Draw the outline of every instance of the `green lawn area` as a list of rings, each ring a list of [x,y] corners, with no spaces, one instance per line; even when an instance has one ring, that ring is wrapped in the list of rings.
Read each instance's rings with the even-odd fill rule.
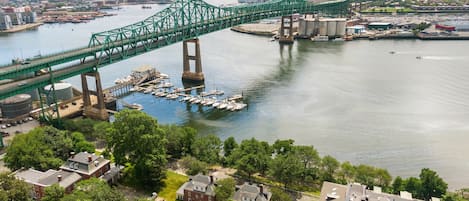
[[[164,181],[165,187],[159,192],[158,193],[158,197],[162,197],[163,198],[167,201],[175,201],[176,199],[176,192],[181,185],[183,184],[188,180],[188,176],[182,175],[169,170],[166,172],[167,176],[167,177]]]

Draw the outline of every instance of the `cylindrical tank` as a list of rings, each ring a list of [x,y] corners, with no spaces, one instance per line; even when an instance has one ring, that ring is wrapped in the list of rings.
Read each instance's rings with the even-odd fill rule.
[[[309,20],[305,22],[307,22],[306,33],[307,34],[305,35],[312,36],[314,31],[315,23],[313,20]]]
[[[307,35],[306,31],[307,27],[306,28],[307,24],[305,20],[306,19],[300,18],[299,20],[299,25],[298,32],[300,35],[301,36],[305,36]]]
[[[335,37],[336,33],[336,29],[337,23],[335,20],[329,20],[328,23],[327,27],[328,27],[327,31],[327,35],[330,37]]]
[[[2,112],[2,116],[5,118],[13,118],[17,117],[21,115],[28,114],[32,109],[32,103],[31,96],[28,94],[19,94],[0,101],[0,107]]]
[[[68,100],[72,98],[73,98],[73,96],[72,85],[69,83],[56,83],[55,85],[54,83],[55,93],[55,94],[57,101],[64,100]],[[53,94],[51,89],[52,87],[52,85],[48,85],[44,87],[44,89],[46,92],[50,91],[52,92],[48,94],[47,100],[49,104],[54,102],[54,99]]]
[[[336,35],[340,37],[343,37],[345,35],[346,27],[346,21],[344,20],[340,20],[338,21],[337,22]]]
[[[327,21],[322,20],[322,21],[319,22],[319,35],[324,36],[328,35],[327,34],[327,31],[328,27],[327,29],[328,24]]]

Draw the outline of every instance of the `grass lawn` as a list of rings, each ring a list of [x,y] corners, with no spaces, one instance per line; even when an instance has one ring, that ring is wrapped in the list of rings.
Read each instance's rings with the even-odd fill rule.
[[[158,193],[158,197],[162,197],[163,198],[167,201],[175,201],[176,199],[176,192],[180,186],[186,182],[188,180],[188,176],[182,175],[168,170],[166,173],[167,177],[164,181],[165,187],[159,192]]]

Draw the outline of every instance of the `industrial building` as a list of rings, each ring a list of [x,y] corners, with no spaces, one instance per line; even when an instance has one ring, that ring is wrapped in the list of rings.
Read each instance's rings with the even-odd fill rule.
[[[299,26],[298,33],[300,37],[304,38],[308,38],[319,35],[322,36],[327,36],[330,38],[337,38],[345,36],[346,19],[342,18],[317,18],[319,17],[314,18],[309,16],[304,17],[306,18],[299,18]]]
[[[2,117],[5,118],[10,118],[12,119],[22,115],[28,114],[32,109],[32,102],[31,95],[27,94],[18,94],[20,95],[13,96],[0,101],[0,109],[2,113]]]
[[[387,30],[391,28],[392,28],[392,24],[390,23],[374,22],[368,24],[367,28],[371,30]]]
[[[0,10],[0,30],[7,30],[12,28],[13,26],[10,16],[5,14],[4,12]]]

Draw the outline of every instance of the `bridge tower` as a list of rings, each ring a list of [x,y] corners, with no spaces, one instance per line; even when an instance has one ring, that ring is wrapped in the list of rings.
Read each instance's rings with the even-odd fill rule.
[[[183,81],[194,82],[203,82],[204,80],[204,75],[202,71],[202,66],[201,62],[200,49],[199,38],[194,38],[196,39],[191,39],[183,41],[183,70],[182,79]],[[190,55],[189,52],[188,47],[188,43],[190,43],[194,44],[195,51],[195,55]],[[189,61],[195,61],[195,72],[191,72],[191,62]]]
[[[83,91],[83,105],[84,109],[83,113],[85,117],[86,116],[90,118],[102,120],[108,120],[109,116],[106,110],[104,100],[104,96],[101,83],[99,71],[95,71],[89,73],[81,74],[82,87]],[[89,89],[88,84],[87,76],[92,77],[94,78],[95,82],[96,90],[94,91]],[[95,95],[97,98],[97,104],[93,106],[90,95]]]
[[[279,39],[279,43],[292,43],[294,42],[293,33],[293,19],[292,15],[288,16],[282,16],[281,20],[280,35]]]

